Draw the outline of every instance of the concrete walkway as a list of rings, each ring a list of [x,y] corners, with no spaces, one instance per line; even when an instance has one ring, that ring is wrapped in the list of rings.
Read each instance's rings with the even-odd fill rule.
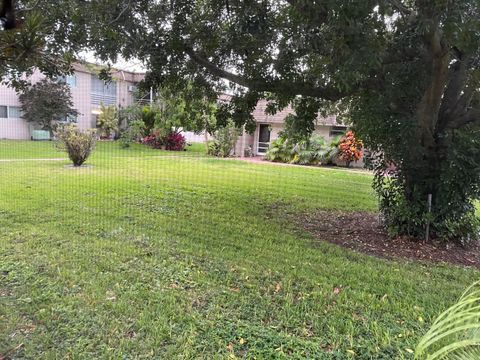
[[[36,161],[65,161],[69,159],[67,158],[35,158],[33,159],[0,159],[0,162],[9,162],[7,163],[13,162],[17,162]]]

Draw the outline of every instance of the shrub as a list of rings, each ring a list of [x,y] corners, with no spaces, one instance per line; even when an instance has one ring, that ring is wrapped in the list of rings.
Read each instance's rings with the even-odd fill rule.
[[[127,125],[127,129],[124,130],[121,135],[119,140],[120,144],[120,147],[124,148],[128,148],[132,143],[137,142],[141,140],[145,130],[145,124],[140,120],[134,120]]]
[[[164,141],[166,150],[176,151],[180,151],[184,150],[186,144],[186,140],[184,136],[179,132],[170,132],[166,137]]]
[[[155,149],[160,149],[165,146],[164,137],[162,135],[160,130],[153,130],[151,134],[146,136],[142,139],[142,143]]]
[[[338,135],[331,140],[328,146],[327,152],[325,156],[324,164],[327,165],[335,165],[336,163],[339,159],[339,152],[340,154],[339,146],[340,142],[343,137],[342,135]]]
[[[296,164],[307,165],[316,165],[325,161],[327,152],[326,142],[324,138],[318,135],[314,135],[308,140],[303,140],[294,145],[291,152],[292,156],[290,163]]]
[[[291,161],[291,157],[293,149],[293,146],[282,133],[277,139],[272,141],[266,154],[264,159],[274,162],[280,162],[287,163]]]
[[[156,121],[158,120],[161,114],[161,112],[159,108],[155,106],[145,106],[142,110],[141,115],[141,119],[145,125],[145,130],[146,134],[150,134],[154,129]]]
[[[81,166],[88,158],[95,146],[96,142],[96,130],[92,129],[84,130],[82,131],[72,124],[68,124],[60,127],[56,130],[55,134],[60,143],[58,144],[59,148],[66,151],[70,159],[75,167]]]
[[[324,138],[318,135],[313,135],[307,140],[300,140],[294,143],[288,139],[286,133],[282,133],[279,138],[273,141],[272,142],[265,156],[267,160],[275,162],[280,162],[305,165],[314,165],[325,162],[328,154],[328,148]]]
[[[215,132],[213,141],[209,142],[208,147],[208,154],[219,157],[229,157],[234,149],[238,139],[240,132],[238,128],[236,128],[233,122],[229,121],[226,126],[220,128]]]
[[[98,116],[97,121],[97,126],[100,130],[100,136],[103,138],[109,138],[118,128],[118,116],[116,108],[112,105],[108,106],[101,104],[101,112]]]
[[[142,143],[155,149],[163,149],[173,151],[179,151],[184,150],[186,144],[186,140],[184,136],[180,132],[176,131],[168,131],[164,129],[155,129],[151,134],[147,136],[142,139]]]
[[[339,149],[339,159],[345,162],[348,168],[352,161],[359,161],[363,154],[363,142],[357,138],[352,131],[348,131],[344,137],[342,137],[338,145]]]

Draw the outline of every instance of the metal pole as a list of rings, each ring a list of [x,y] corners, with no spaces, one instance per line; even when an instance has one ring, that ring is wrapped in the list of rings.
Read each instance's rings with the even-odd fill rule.
[[[153,102],[153,87],[150,87],[150,106],[152,106]]]
[[[428,214],[429,216],[431,212],[432,202],[432,194],[428,194],[427,199]],[[426,242],[430,241],[429,240],[430,224],[430,219],[427,219],[426,228]]]

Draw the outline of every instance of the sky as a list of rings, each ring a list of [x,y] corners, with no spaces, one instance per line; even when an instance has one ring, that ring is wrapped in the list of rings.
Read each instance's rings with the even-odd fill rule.
[[[125,60],[120,57],[116,63],[110,64],[115,68],[121,70],[136,72],[145,72],[148,70],[144,65],[141,60],[136,59],[130,60]],[[95,56],[92,52],[86,51],[79,54],[80,59],[93,63],[98,64],[107,65],[101,61],[97,58]]]

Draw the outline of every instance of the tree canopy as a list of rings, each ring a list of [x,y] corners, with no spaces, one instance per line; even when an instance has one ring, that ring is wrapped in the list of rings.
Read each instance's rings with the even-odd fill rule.
[[[51,131],[55,130],[55,126],[61,122],[76,122],[74,118],[78,115],[78,111],[74,109],[69,86],[60,82],[54,82],[47,79],[41,81],[31,85],[24,90],[20,95],[22,114],[22,118],[29,122],[36,124],[42,129]]]

